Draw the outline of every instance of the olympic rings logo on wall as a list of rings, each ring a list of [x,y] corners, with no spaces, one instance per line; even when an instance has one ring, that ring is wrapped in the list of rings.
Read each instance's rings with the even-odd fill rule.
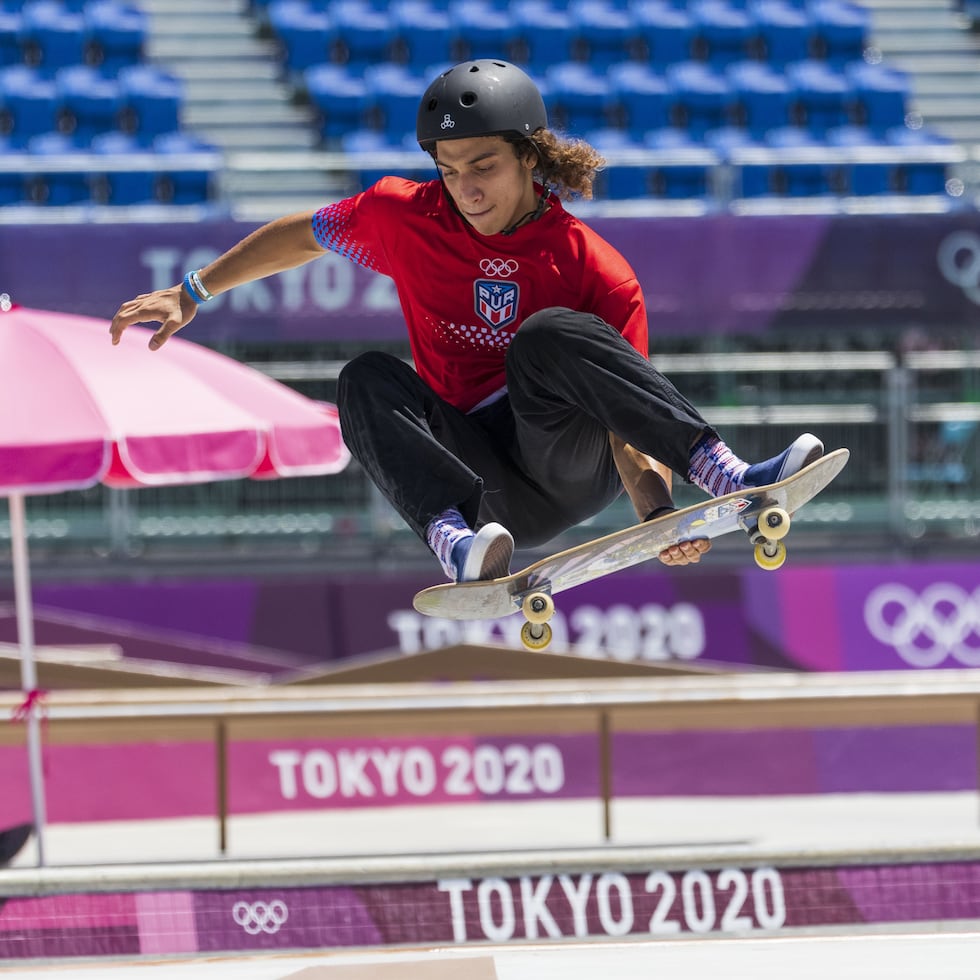
[[[980,666],[980,586],[971,594],[953,583],[936,583],[926,588],[920,595],[904,585],[892,583],[874,588],[866,600],[864,608],[865,623],[871,635],[885,645],[893,647],[902,659],[912,667],[927,668],[936,666],[951,656],[966,668]]]
[[[944,278],[952,284],[960,288],[973,303],[980,305],[980,235],[969,231],[959,231],[949,234],[939,245],[937,256],[937,264]]]
[[[254,936],[261,932],[270,935],[276,934],[288,919],[288,909],[284,902],[278,899],[268,903],[258,901],[251,903],[243,901],[236,902],[232,909],[232,915],[235,922],[248,934]]]

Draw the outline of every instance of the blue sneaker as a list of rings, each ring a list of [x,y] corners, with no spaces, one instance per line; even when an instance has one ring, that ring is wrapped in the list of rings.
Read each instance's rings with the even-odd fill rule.
[[[455,582],[483,581],[505,577],[510,574],[510,564],[514,549],[514,542],[510,533],[499,523],[488,523],[473,535],[468,535],[457,542],[453,547],[451,560],[456,572]]]
[[[749,466],[742,478],[743,486],[749,488],[765,486],[779,482],[793,475],[823,456],[824,447],[822,442],[814,435],[806,433],[799,437],[782,453],[768,460]]]

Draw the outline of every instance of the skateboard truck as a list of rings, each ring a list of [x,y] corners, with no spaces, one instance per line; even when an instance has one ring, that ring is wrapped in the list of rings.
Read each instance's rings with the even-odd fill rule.
[[[787,550],[783,540],[789,532],[791,525],[791,518],[787,511],[777,506],[766,506],[757,512],[744,514],[739,519],[739,524],[747,534],[754,547],[754,559],[759,568],[770,571],[780,568],[786,560]]]
[[[522,645],[529,651],[539,651],[548,647],[552,638],[552,630],[548,622],[555,612],[554,600],[549,593],[542,591],[534,591],[520,597],[520,608],[525,618],[520,634]]]

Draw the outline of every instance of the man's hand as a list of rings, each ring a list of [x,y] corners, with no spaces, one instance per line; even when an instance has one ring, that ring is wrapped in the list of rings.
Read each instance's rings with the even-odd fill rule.
[[[673,567],[699,563],[702,554],[708,553],[711,547],[710,539],[701,538],[693,540],[681,542],[666,549],[659,554],[659,560],[665,565]]]
[[[196,314],[197,306],[179,284],[168,288],[139,296],[121,305],[112,320],[110,331],[113,346],[118,344],[125,329],[132,324],[151,323],[161,323],[160,327],[150,339],[149,346],[151,350],[157,350],[175,333],[190,322]]]

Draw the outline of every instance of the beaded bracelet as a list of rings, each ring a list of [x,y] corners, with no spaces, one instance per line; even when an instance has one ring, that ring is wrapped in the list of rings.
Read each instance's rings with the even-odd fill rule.
[[[203,284],[198,271],[189,271],[185,276],[183,280],[183,286],[192,299],[198,304],[209,301],[214,298],[212,293],[209,292]]]

